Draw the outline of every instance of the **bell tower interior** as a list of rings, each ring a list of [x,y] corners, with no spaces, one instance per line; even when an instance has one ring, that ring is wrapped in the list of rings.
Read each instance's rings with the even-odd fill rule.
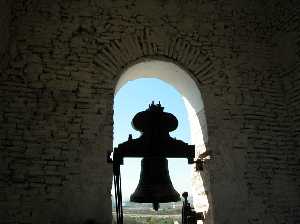
[[[192,138],[196,147],[196,157],[204,157],[203,171],[197,171],[192,179],[195,187],[194,197],[207,197],[208,205],[203,207],[194,204],[197,209],[207,210],[205,224],[295,224],[300,222],[300,64],[300,5],[298,0],[272,0],[268,1],[254,0],[173,0],[78,0],[74,1],[44,0],[0,0],[0,223],[11,224],[39,224],[43,223],[60,224],[112,224],[111,192],[112,166],[107,161],[107,151],[113,149],[113,108],[115,92],[129,80],[134,80],[139,77],[156,77],[168,83],[178,90],[184,98],[192,130]]]

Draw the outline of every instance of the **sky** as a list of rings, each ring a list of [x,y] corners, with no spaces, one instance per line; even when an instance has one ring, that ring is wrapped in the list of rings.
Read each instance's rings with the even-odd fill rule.
[[[131,122],[135,114],[148,108],[153,100],[156,104],[160,102],[166,112],[172,113],[178,120],[178,128],[174,131],[170,133],[171,137],[175,137],[188,143],[191,144],[190,131],[187,112],[181,95],[174,87],[158,79],[150,78],[141,78],[126,83],[116,94],[114,100],[114,136],[113,143],[114,147],[123,142],[128,140],[128,135],[132,134],[133,138],[137,138],[141,135],[131,127]],[[191,165],[187,164],[187,159],[168,159],[169,163],[169,173],[174,187],[180,194],[185,191],[191,192]],[[123,200],[128,200],[130,196],[134,191],[138,183],[139,179],[141,166],[140,163],[141,159],[131,158],[125,158],[124,165],[121,165],[122,190]]]

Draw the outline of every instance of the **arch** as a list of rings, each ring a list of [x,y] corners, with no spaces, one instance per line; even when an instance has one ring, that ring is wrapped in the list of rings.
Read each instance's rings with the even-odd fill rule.
[[[196,152],[196,159],[199,154],[205,151],[205,143],[207,143],[208,139],[206,120],[204,110],[204,106],[199,88],[197,84],[189,73],[171,61],[155,59],[144,59],[143,61],[139,61],[128,67],[121,75],[115,87],[115,95],[121,87],[130,81],[140,78],[157,78],[171,85],[183,96],[183,100],[187,109],[189,124],[190,122],[192,144],[195,144]],[[194,172],[192,179],[192,184],[194,189],[193,193],[195,210],[202,211],[207,211],[209,206],[205,188],[203,186],[204,184],[200,175],[199,172]]]
[[[170,84],[178,90],[181,94],[187,107],[190,121],[195,121],[195,114],[198,117],[200,125],[199,127],[194,123],[192,138],[196,134],[199,138],[199,134],[203,135],[204,142],[207,142],[208,140],[207,128],[203,102],[200,91],[196,83],[186,71],[174,63],[169,61],[153,59],[149,59],[136,63],[125,70],[118,80],[115,90],[115,94],[126,82],[140,78],[158,78]]]

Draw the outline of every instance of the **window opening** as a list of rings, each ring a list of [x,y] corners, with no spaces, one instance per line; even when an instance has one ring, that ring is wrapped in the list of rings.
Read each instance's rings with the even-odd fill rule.
[[[139,137],[140,133],[134,130],[130,123],[133,117],[136,113],[146,109],[153,100],[157,103],[160,101],[165,108],[165,111],[173,114],[177,117],[179,125],[175,131],[170,133],[171,136],[182,140],[190,144],[191,140],[190,135],[190,130],[187,111],[181,94],[174,88],[165,82],[155,78],[141,78],[127,83],[120,88],[115,97],[114,104],[114,139],[113,143],[114,147],[128,139],[128,135],[132,134],[133,138]],[[181,218],[181,214],[182,202],[161,203],[161,208],[158,212],[152,211],[152,204],[143,204],[130,202],[129,197],[134,191],[138,183],[141,167],[140,163],[141,159],[126,158],[123,165],[121,166],[122,184],[124,223],[157,223],[164,222],[169,223],[180,222]],[[186,159],[168,159],[169,163],[169,173],[174,187],[181,195],[184,191],[188,191],[190,196],[192,195],[192,167],[188,164]],[[191,197],[188,201],[192,201]]]

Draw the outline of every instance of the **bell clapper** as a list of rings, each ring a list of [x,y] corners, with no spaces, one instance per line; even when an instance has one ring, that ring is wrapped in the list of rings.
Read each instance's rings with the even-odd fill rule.
[[[159,207],[160,207],[159,202],[153,202],[152,205],[153,205],[153,209],[156,211],[158,211]]]

